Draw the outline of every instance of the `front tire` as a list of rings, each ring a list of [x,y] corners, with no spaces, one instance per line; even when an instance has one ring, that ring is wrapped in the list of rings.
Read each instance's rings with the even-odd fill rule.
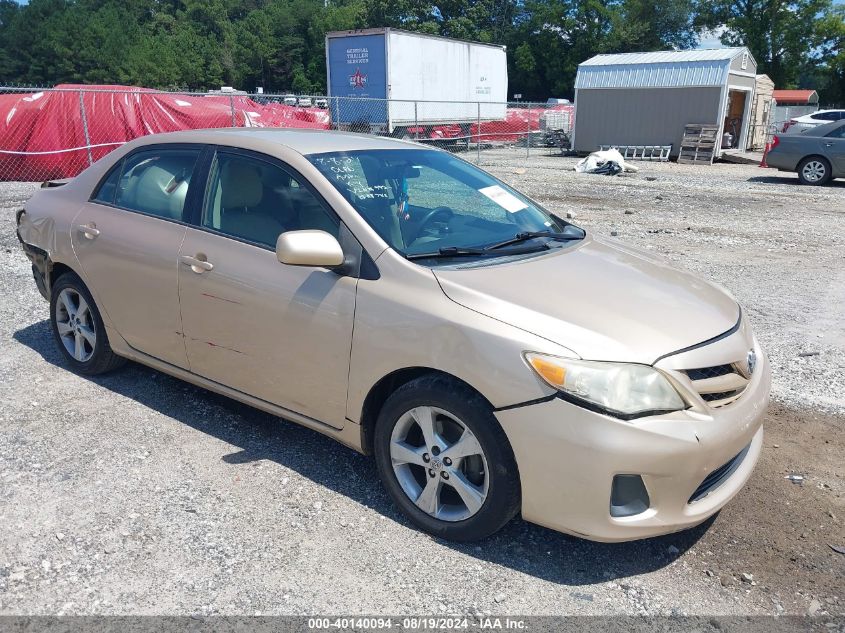
[[[811,156],[803,159],[799,164],[797,172],[801,184],[808,185],[822,185],[827,183],[831,177],[831,167],[829,162],[824,158],[820,156]]]
[[[517,468],[510,445],[487,402],[468,387],[447,377],[428,375],[414,380],[402,386],[387,399],[377,420],[374,435],[374,450],[379,474],[388,492],[401,511],[419,528],[441,538],[457,541],[481,540],[499,530],[518,512],[520,505],[520,486]]]
[[[95,375],[108,372],[124,364],[125,360],[112,352],[101,317],[93,298],[85,285],[79,277],[72,273],[64,273],[51,288],[50,319],[53,333],[58,347],[67,362],[74,371],[87,375]]]

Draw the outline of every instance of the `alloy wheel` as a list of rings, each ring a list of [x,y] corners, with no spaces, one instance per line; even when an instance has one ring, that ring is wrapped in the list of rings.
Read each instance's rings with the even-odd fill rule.
[[[391,434],[390,455],[394,473],[403,491],[420,510],[437,519],[454,522],[470,518],[482,508],[488,493],[489,475],[486,458],[477,438],[461,420],[444,410],[426,405],[410,409],[398,419]]]
[[[822,179],[823,179],[826,173],[826,166],[820,161],[817,160],[807,161],[802,170],[802,174],[807,181],[812,182],[817,182]]]
[[[56,327],[61,340],[69,354],[76,360],[80,362],[86,362],[93,356],[96,346],[96,328],[93,314],[88,304],[79,292],[71,288],[66,288],[59,293],[56,304]]]

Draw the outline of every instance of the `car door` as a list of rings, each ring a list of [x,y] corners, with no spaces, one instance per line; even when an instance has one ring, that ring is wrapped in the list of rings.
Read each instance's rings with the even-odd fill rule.
[[[178,253],[188,225],[184,220],[193,192],[192,179],[202,148],[197,146],[157,145],[144,147],[128,155],[112,169],[77,215],[72,230],[71,241],[87,282],[101,310],[105,312],[118,333],[135,349],[179,367],[187,368],[187,358],[183,339],[178,297]]]
[[[187,231],[180,253],[179,279],[180,299],[190,371],[255,397],[339,428],[344,424],[348,374],[357,279],[317,267],[283,265],[276,259],[275,246],[278,235],[286,230],[321,229],[338,236],[340,221],[302,177],[274,158],[245,151],[220,151],[216,154],[210,170],[201,217]]]
[[[820,139],[823,153],[828,157],[832,165],[834,177],[841,177],[845,176],[845,121],[839,127],[831,131],[824,137]]]

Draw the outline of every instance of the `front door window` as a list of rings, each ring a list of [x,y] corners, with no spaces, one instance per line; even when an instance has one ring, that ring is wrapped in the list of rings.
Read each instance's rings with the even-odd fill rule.
[[[243,155],[220,153],[215,161],[203,215],[203,227],[246,241],[274,249],[279,234],[286,231],[306,229],[321,229],[337,237],[339,223],[333,213],[329,212],[311,191],[286,170],[272,163]]]

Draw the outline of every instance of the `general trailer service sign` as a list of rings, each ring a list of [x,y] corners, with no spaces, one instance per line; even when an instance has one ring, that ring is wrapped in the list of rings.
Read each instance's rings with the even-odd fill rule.
[[[333,119],[344,124],[362,123],[373,124],[384,124],[387,120],[387,111],[386,104],[376,101],[353,101],[347,98],[380,99],[387,99],[386,56],[386,37],[382,34],[328,38],[328,60],[330,67],[330,96],[341,98],[331,104]]]

